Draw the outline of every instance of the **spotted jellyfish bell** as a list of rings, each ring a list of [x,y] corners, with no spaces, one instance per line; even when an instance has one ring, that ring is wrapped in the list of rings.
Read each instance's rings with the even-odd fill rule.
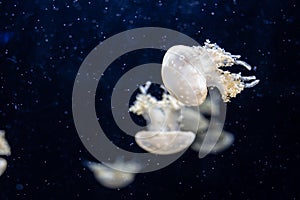
[[[159,101],[154,97],[147,93],[151,83],[147,82],[145,87],[141,86],[140,87],[141,94],[138,95],[134,105],[130,107],[129,111],[134,113],[138,115],[142,115],[147,122],[147,131],[140,131],[135,135],[135,139],[138,145],[145,150],[149,152],[154,154],[165,155],[177,153],[186,149],[191,145],[195,138],[195,134],[193,132],[180,130],[180,124],[181,116],[180,112],[182,104],[173,97],[165,93],[163,96],[162,100]]]
[[[220,92],[224,101],[227,102],[241,92],[245,88],[253,87],[260,81],[254,76],[241,76],[241,73],[236,74],[220,69],[220,67],[229,67],[235,64],[243,66],[249,70],[251,70],[251,66],[244,61],[238,60],[241,56],[237,55],[232,55],[221,48],[216,44],[212,44],[207,39],[204,46],[195,46],[191,47],[182,45],[177,45],[170,48],[166,53],[163,59],[161,73],[163,82],[168,91],[179,101],[188,106],[196,106],[200,105],[205,101],[207,94],[207,87],[216,87]],[[245,83],[248,81],[252,81],[249,83]]]

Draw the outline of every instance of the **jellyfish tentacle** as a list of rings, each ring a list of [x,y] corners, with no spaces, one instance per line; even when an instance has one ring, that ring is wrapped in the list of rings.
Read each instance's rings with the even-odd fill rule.
[[[235,64],[238,65],[240,65],[244,67],[250,71],[252,68],[249,64],[244,61],[239,60],[235,60]]]
[[[139,90],[140,90],[142,94],[146,94],[150,87],[152,83],[149,81],[147,81],[145,85],[146,86],[142,86],[142,84],[139,88]]]
[[[256,80],[256,76],[241,76],[240,79],[244,81]]]
[[[261,81],[259,80],[254,80],[254,81],[250,83],[246,83],[245,86],[245,88],[249,88],[253,87],[259,83]]]

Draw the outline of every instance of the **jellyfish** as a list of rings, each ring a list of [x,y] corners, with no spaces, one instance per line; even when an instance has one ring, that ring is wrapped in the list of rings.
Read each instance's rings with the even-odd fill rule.
[[[234,137],[233,134],[226,131],[222,131],[220,135],[217,131],[212,128],[211,135],[208,140],[204,143],[204,138],[206,137],[207,131],[209,127],[209,122],[204,115],[208,115],[209,118],[212,115],[219,115],[218,110],[213,113],[211,108],[213,103],[208,97],[201,106],[197,107],[191,107],[185,106],[182,110],[182,120],[181,122],[182,130],[189,131],[196,133],[196,138],[192,145],[191,144],[191,149],[200,153],[210,153],[214,154],[221,153],[232,145],[234,141]],[[211,150],[211,145],[213,147]]]
[[[88,168],[92,171],[95,177],[99,183],[108,188],[114,189],[121,188],[125,187],[134,181],[135,175],[134,173],[129,173],[125,171],[138,171],[142,168],[141,167],[138,163],[133,161],[129,161],[125,162],[119,159],[114,163],[111,165],[113,168],[108,167],[100,163],[88,162],[87,163]],[[124,171],[121,171],[113,169],[115,167],[119,169],[124,169]]]
[[[169,93],[182,103],[189,106],[197,106],[202,104],[205,100],[207,96],[207,87],[215,87],[219,90],[224,102],[228,102],[243,90],[254,86],[260,81],[254,76],[242,76],[241,73],[231,73],[230,71],[224,70],[226,67],[230,67],[234,65],[240,65],[251,71],[251,66],[244,61],[238,60],[241,56],[237,55],[233,55],[221,48],[217,44],[213,44],[207,39],[203,46],[195,46],[191,47],[182,45],[177,45],[170,48],[166,53],[163,59],[161,73],[163,82]]]
[[[180,112],[183,104],[178,101],[170,95],[163,93],[162,100],[158,100],[154,97],[147,93],[150,86],[152,82],[147,82],[145,86],[140,86],[139,88],[141,92],[137,97],[135,102],[129,109],[129,111],[138,115],[142,115],[147,122],[147,130],[138,132],[135,136],[136,143],[142,148],[147,151],[154,154],[164,155],[177,153],[187,148],[191,145],[195,138],[195,134],[190,131],[182,131],[180,128],[180,124],[181,116]]]
[[[5,156],[9,156],[11,153],[10,147],[5,138],[5,132],[2,130],[0,130],[0,155]],[[5,159],[1,158],[0,159],[0,177],[3,174],[7,167],[7,161]]]
[[[7,161],[5,159],[1,158],[0,159],[0,176],[4,173],[7,167]]]
[[[9,156],[11,153],[10,147],[5,138],[5,132],[1,130],[0,131],[0,155],[2,155]]]
[[[193,150],[198,152],[201,151],[200,153],[211,153],[216,154],[221,152],[225,150],[231,146],[234,140],[234,138],[233,134],[226,131],[222,131],[221,136],[217,131],[213,131],[209,133],[213,136],[209,138],[217,137],[217,141],[217,143],[214,142],[216,141],[214,138],[210,143],[210,141],[206,141],[206,143],[203,143],[204,140],[205,134],[198,133],[195,141],[191,146],[191,147]],[[213,146],[213,148],[212,149],[209,147]]]

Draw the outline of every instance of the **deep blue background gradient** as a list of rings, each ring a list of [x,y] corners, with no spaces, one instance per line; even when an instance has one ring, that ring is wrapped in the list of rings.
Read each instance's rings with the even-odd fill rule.
[[[60,1],[56,0],[8,1],[0,0],[0,129],[6,130],[8,140],[12,149],[12,156],[7,157],[9,167],[0,180],[0,199],[114,199],[118,200],[145,199],[272,199],[300,199],[299,185],[300,137],[299,108],[300,96],[299,89],[300,41],[299,4],[294,1],[271,0],[257,1],[216,1],[175,0],[171,1],[123,0]],[[222,154],[209,156],[200,160],[195,152],[189,150],[178,160],[166,168],[155,172],[137,175],[135,182],[122,190],[112,190],[102,187],[82,164],[86,160],[94,160],[83,146],[76,132],[72,117],[71,106],[72,89],[76,74],[83,60],[94,47],[107,38],[122,31],[145,26],[155,26],[173,29],[188,35],[201,43],[209,39],[234,54],[238,54],[256,69],[252,73],[237,67],[232,71],[242,71],[245,75],[254,73],[262,81],[254,88],[246,90],[229,104],[225,126],[225,130],[234,133],[236,139],[233,146]],[[140,150],[136,145],[130,146],[134,139],[126,137],[114,124],[110,111],[110,97],[113,86],[122,74],[137,65],[152,62],[161,62],[164,52],[152,50],[140,50],[124,55],[113,63],[100,81],[96,98],[96,109],[104,114],[98,115],[100,123],[109,131],[108,136],[116,143],[136,150]]]

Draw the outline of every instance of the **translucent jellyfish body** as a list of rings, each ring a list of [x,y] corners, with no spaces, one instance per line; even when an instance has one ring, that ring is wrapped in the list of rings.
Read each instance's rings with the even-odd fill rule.
[[[128,110],[138,115],[142,115],[147,121],[147,131],[140,131],[135,135],[135,139],[138,145],[145,150],[151,153],[164,155],[169,154],[177,153],[187,148],[191,145],[195,138],[195,134],[189,131],[180,131],[180,124],[181,116],[180,112],[182,105],[181,103],[171,96],[167,94],[163,94],[163,98],[159,101],[154,97],[147,93],[147,91],[151,84],[149,81],[144,88],[142,85],[140,88],[141,94],[138,95],[134,105]]]
[[[218,115],[218,113],[212,113],[211,108],[211,103],[215,103],[208,98],[200,107],[183,107],[182,112],[182,120],[181,124],[182,130],[189,131],[196,133],[196,138],[191,147],[194,151],[205,154],[210,153],[216,154],[223,151],[230,147],[234,141],[234,137],[233,134],[226,131],[222,131],[221,135],[215,130],[210,131],[210,135],[206,141],[204,142],[209,126],[209,122],[203,114],[206,114],[207,116],[214,115]],[[211,145],[213,147],[211,150]]]
[[[119,169],[124,169],[124,171],[121,171],[110,168],[100,163],[96,163],[90,162],[87,163],[88,168],[93,172],[95,177],[99,183],[108,188],[114,189],[117,188],[121,188],[125,187],[134,181],[135,175],[136,174],[130,173],[125,172],[128,171],[139,171],[141,167],[138,163],[134,162],[126,162],[119,160],[118,160],[110,166],[114,167],[114,166]]]
[[[203,151],[200,153],[215,153],[213,154],[219,153],[225,150],[233,144],[234,138],[233,134],[230,133],[223,130],[220,136],[216,131],[216,135],[215,132],[211,132],[212,136],[210,138],[214,137],[218,137],[217,139],[217,143],[214,142],[214,140],[210,144],[210,141],[206,141],[205,145],[204,143],[203,143],[205,135],[205,134],[198,133],[195,141],[192,145],[191,148],[195,151],[200,152],[198,151]],[[213,149],[210,148],[210,146],[213,146]]]
[[[182,116],[180,117],[182,118],[181,123],[181,129],[185,131],[190,131],[194,133],[203,132],[208,129],[209,124],[209,120],[205,118],[203,114],[202,115],[202,111],[201,107],[200,109],[196,107],[183,107],[181,113]]]
[[[7,161],[5,159],[1,158],[0,159],[0,176],[4,173],[7,167]]]
[[[1,130],[0,131],[0,155],[10,156],[9,155],[11,154],[11,150],[10,147],[7,142],[5,138],[5,132]]]
[[[208,97],[201,106],[193,107],[184,105],[168,94],[163,94],[163,98],[159,101],[146,92],[152,83],[148,82],[145,87],[141,86],[140,89],[142,93],[137,96],[137,100],[135,101],[133,106],[131,106],[130,111],[139,115],[141,115],[146,119],[148,123],[147,127],[149,131],[140,131],[135,136],[136,141],[139,146],[145,150],[151,153],[164,155],[171,154],[181,151],[191,146],[192,149],[198,152],[205,153],[212,153],[219,153],[231,146],[234,140],[234,135],[223,130],[220,136],[214,129],[210,132],[210,140],[204,142],[209,126],[209,120],[204,115],[211,116],[220,114],[216,111],[212,114],[212,102]]]
[[[5,138],[5,132],[1,130],[0,131],[0,155],[3,156],[9,156],[11,153],[10,147]],[[5,159],[1,158],[0,159],[0,177],[3,174],[7,167],[7,161]]]
[[[191,132],[176,131],[164,132],[163,132],[142,131],[137,133],[135,137],[136,139],[137,144],[142,148],[147,151],[154,154],[166,155],[170,154],[177,153],[187,148],[191,145],[195,138],[195,134]]]
[[[162,68],[162,78],[165,86],[174,97],[186,105],[193,106],[201,105],[205,101],[207,94],[207,87],[217,87],[221,94],[224,101],[226,102],[230,100],[230,98],[234,97],[245,88],[254,86],[260,81],[254,76],[243,76],[239,73],[237,74],[222,70],[220,67],[228,67],[234,65],[234,64],[243,66],[249,70],[251,70],[251,66],[245,62],[237,59],[241,57],[237,55],[232,55],[221,48],[216,44],[211,44],[208,39],[204,44],[204,46],[195,46],[191,47],[187,46],[179,45],[171,47],[166,53],[163,59]]]

